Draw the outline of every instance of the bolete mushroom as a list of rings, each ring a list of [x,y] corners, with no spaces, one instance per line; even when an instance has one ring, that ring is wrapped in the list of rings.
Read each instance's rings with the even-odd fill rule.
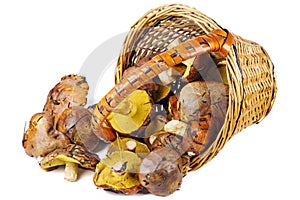
[[[144,122],[148,116],[150,112],[151,108],[151,104],[149,96],[144,90],[135,90],[134,92],[130,94],[127,98],[120,103],[107,118],[112,127],[117,131],[124,134],[128,134],[132,132],[137,130],[140,126],[141,127]]]
[[[111,143],[108,149],[107,154],[108,156],[114,152],[117,151],[130,151],[135,153],[141,158],[145,157],[150,151],[146,144],[140,142],[132,138],[118,138],[113,142]]]
[[[63,112],[58,120],[57,126],[57,130],[65,134],[70,138],[73,143],[79,144],[83,146],[92,152],[97,148],[100,142],[100,139],[93,133],[91,125],[91,120],[92,114],[88,109],[81,106],[74,106],[76,107],[68,108],[63,111]]]
[[[30,156],[37,158],[41,156],[44,156],[50,152],[58,148],[64,147],[70,143],[70,141],[67,136],[53,129],[53,118],[49,114],[45,113],[38,113],[33,115],[30,121],[29,128],[24,132],[22,143],[26,153]]]
[[[86,169],[94,170],[99,160],[98,156],[95,154],[90,153],[88,150],[83,147],[79,145],[74,144],[70,144],[65,147],[56,149],[55,150],[44,157],[41,159],[40,164],[41,168],[45,170],[52,170],[59,166],[64,165],[65,165],[65,169],[64,176],[65,180],[72,181],[76,181],[78,176],[78,168],[79,166]]]
[[[134,194],[142,189],[141,183],[139,181],[138,177],[139,167],[141,160],[136,153],[129,151],[115,151],[108,156],[103,159],[97,164],[96,169],[93,180],[94,180],[94,184],[98,187],[105,189],[110,190],[117,192],[121,192],[125,194]]]
[[[200,115],[211,113],[211,101],[210,94],[208,90],[207,83],[202,81],[196,81],[198,82],[193,82],[188,84],[183,87],[180,93],[179,98],[179,102],[178,106],[179,106],[180,115],[181,120],[186,122],[197,119]]]
[[[51,89],[48,95],[46,103],[44,106],[44,110],[43,111],[48,113],[53,116],[54,116],[54,126],[56,126],[57,121],[62,112],[66,109],[75,106],[84,106],[86,103],[86,98],[88,91],[89,87],[86,81],[85,77],[76,75],[69,75],[62,77],[60,83],[56,84],[54,88]]]
[[[140,168],[139,179],[141,183],[150,193],[161,196],[167,196],[171,194],[176,191],[180,187],[182,180],[183,175],[182,175],[178,161],[179,157],[180,158],[176,152],[168,148],[161,148],[163,149],[154,150],[143,159]]]

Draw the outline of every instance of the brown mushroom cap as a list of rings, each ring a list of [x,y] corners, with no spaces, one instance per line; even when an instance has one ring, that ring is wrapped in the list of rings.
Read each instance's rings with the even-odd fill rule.
[[[198,116],[201,115],[210,113],[211,100],[209,92],[206,83],[201,81],[196,81],[198,82],[193,82],[188,84],[183,87],[180,93],[179,100],[179,108],[181,116],[181,120],[186,122],[189,121],[197,119]]]
[[[48,95],[46,103],[44,107],[44,112],[46,112],[53,116],[54,116],[54,126],[56,126],[57,121],[62,112],[67,108],[69,108],[75,106],[84,106],[86,103],[86,98],[88,91],[88,85],[85,79],[85,77],[76,75],[68,75],[63,77],[62,76],[60,83],[56,84],[54,88],[50,90],[49,94]]]
[[[57,131],[52,128],[53,120],[53,119],[49,114],[45,113],[38,113],[34,115],[33,115],[30,121],[30,123],[29,127],[24,134],[22,143],[26,153],[30,156],[36,157],[36,158],[40,156],[44,156],[50,152],[58,148],[64,147],[70,143],[69,139],[63,134]]]
[[[112,190],[116,192],[121,192],[125,194],[134,194],[141,190],[142,187],[138,179],[138,173],[139,167],[141,160],[135,153],[128,151],[115,151],[105,158],[100,161],[97,165],[93,180],[94,180],[94,184],[98,187],[105,189]]]
[[[94,170],[97,164],[100,160],[96,154],[91,153],[86,149],[83,147],[79,145],[74,144],[70,144],[62,148],[55,149],[55,150],[44,157],[41,159],[40,164],[41,168],[45,170],[50,170],[54,169],[59,166],[64,165],[66,165],[65,172],[65,179],[71,181],[76,181],[77,179],[77,170],[78,166],[79,166],[86,169]]]
[[[150,193],[161,196],[167,196],[171,194],[176,191],[180,187],[182,180],[183,175],[182,175],[178,161],[179,157],[177,153],[172,150],[168,148],[163,148],[151,152],[151,153],[142,160],[140,167],[139,179],[141,183]]]
[[[87,109],[81,106],[76,106],[71,108],[67,108],[61,115],[58,121],[57,126],[57,130],[65,134],[70,138],[72,142],[82,145],[90,151],[94,151],[97,147],[100,142],[100,139],[93,133],[91,125],[91,121],[92,113]]]

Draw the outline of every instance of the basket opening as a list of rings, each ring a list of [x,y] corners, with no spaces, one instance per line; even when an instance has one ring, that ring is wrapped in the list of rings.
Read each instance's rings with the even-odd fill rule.
[[[195,57],[169,68],[150,81],[146,82],[139,89],[144,90],[150,95],[152,108],[150,113],[144,124],[136,130],[126,134],[120,134],[126,137],[133,137],[147,144],[151,150],[165,146],[171,146],[180,154],[191,161],[200,157],[204,156],[218,136],[224,123],[227,111],[229,98],[229,91],[226,70],[227,60],[220,57],[215,53],[206,53]],[[157,54],[152,54],[139,60],[134,66],[125,70],[124,74],[129,80],[134,79],[135,82],[137,78],[132,78],[127,75],[153,58]],[[193,167],[188,167],[187,170],[193,170]],[[174,141],[180,146],[175,147]]]
[[[168,79],[162,82],[158,76],[150,82],[145,83],[144,89],[159,101],[154,101],[154,107],[159,107],[159,114],[165,117],[168,122],[176,120],[183,121],[188,125],[186,129],[192,139],[186,144],[181,143],[181,149],[182,147],[186,150],[183,152],[177,149],[182,158],[188,159],[184,165],[184,173],[197,169],[204,163],[199,164],[204,157],[210,157],[211,149],[215,141],[222,141],[221,136],[221,130],[224,124],[229,102],[229,92],[226,67],[228,64],[227,60],[220,57],[215,53],[201,55],[190,62],[189,71],[183,79],[182,68],[187,68],[188,63],[176,65],[166,72],[175,76],[175,77],[170,83]],[[199,19],[192,18],[187,15],[177,13],[176,15],[168,15],[146,19],[146,22],[141,21],[133,27],[124,45],[123,53],[120,57],[116,75],[116,80],[120,80],[124,75],[130,71],[132,66],[138,67],[149,61],[152,57],[168,50],[172,44],[175,46],[185,41],[207,33],[220,27],[205,22],[207,18]],[[146,143],[152,150],[158,147],[167,146],[174,148],[178,148],[178,137],[176,140],[176,134],[184,134],[180,131],[170,130],[172,135],[168,135],[164,129],[159,130],[148,128],[150,126],[145,126],[141,132],[133,132],[130,137],[135,137],[140,138],[139,134],[143,134],[144,139],[140,140]],[[210,105],[208,109],[203,108],[199,109],[199,106],[203,105],[199,102],[203,100],[208,97]],[[191,116],[181,116],[182,109],[190,113]],[[166,91],[166,86],[170,91],[163,99],[160,95]],[[157,88],[152,93],[148,87]],[[188,102],[189,106],[184,107],[183,102]],[[187,94],[181,95],[182,88]],[[167,75],[159,74],[162,78]],[[155,145],[149,143],[156,141]],[[198,107],[192,107],[198,103]],[[181,97],[186,95],[186,98]]]
[[[183,42],[189,39],[205,34],[205,31],[194,22],[193,20],[179,16],[168,16],[168,17],[155,21],[155,23],[151,24],[150,23],[146,25],[138,31],[139,36],[134,43],[132,52],[130,52],[130,59],[128,64],[125,68],[132,66],[141,59],[148,56],[158,54],[167,50],[167,47],[175,40],[179,40]]]

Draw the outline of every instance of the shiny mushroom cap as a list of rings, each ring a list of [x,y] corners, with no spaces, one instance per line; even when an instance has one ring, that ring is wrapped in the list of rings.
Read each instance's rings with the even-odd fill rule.
[[[211,100],[209,92],[207,87],[206,82],[200,81],[196,81],[198,82],[193,82],[188,84],[183,87],[180,93],[179,98],[179,104],[178,104],[180,112],[181,117],[180,115],[181,120],[186,122],[197,119],[198,116],[205,114],[210,113]]]
[[[49,114],[45,113],[38,113],[34,115],[33,115],[30,121],[29,127],[24,134],[22,143],[26,153],[30,156],[36,157],[44,156],[50,152],[58,148],[63,147],[69,144],[70,142],[68,138],[63,134],[53,129],[52,125],[53,123],[53,119]]]
[[[50,170],[54,169],[59,166],[64,165],[65,165],[65,179],[69,181],[75,181],[77,180],[78,172],[78,166],[79,166],[86,169],[94,170],[96,166],[100,159],[99,159],[97,155],[92,153],[88,152],[88,150],[83,147],[79,145],[74,144],[70,144],[65,147],[57,149],[50,153],[41,159],[40,164],[41,168],[45,170]]]
[[[180,187],[182,180],[183,175],[182,175],[180,167],[178,160],[180,158],[176,152],[168,148],[163,148],[151,152],[151,153],[142,160],[140,167],[139,179],[141,183],[150,193],[161,196],[167,196],[171,194],[176,191]]]
[[[93,133],[91,125],[91,120],[92,114],[88,109],[81,106],[74,106],[76,107],[68,108],[64,110],[59,119],[57,125],[57,130],[65,134],[70,138],[73,143],[79,144],[83,146],[92,152],[97,148],[100,142],[100,139]]]
[[[57,121],[62,112],[66,109],[75,106],[82,106],[86,105],[87,100],[86,98],[88,91],[89,87],[85,79],[85,77],[76,75],[68,75],[63,77],[62,77],[60,82],[52,89],[50,91],[48,95],[46,103],[44,107],[44,112],[47,112],[53,116],[54,116],[54,126],[56,126]]]

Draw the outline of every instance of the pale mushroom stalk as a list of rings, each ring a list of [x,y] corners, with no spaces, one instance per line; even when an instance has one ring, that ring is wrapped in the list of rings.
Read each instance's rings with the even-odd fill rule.
[[[117,113],[124,115],[134,115],[137,109],[137,107],[128,99],[124,99],[118,106],[118,107],[114,109],[114,112]]]
[[[47,155],[40,161],[40,165],[42,169],[47,170],[52,170],[59,166],[65,165],[64,178],[65,180],[70,181],[76,181],[78,177],[78,168],[79,166],[85,169],[87,169],[94,170],[96,166],[100,159],[99,159],[97,155],[89,152],[83,147],[79,145],[75,144],[70,144],[63,148],[57,149]]]
[[[76,163],[70,162],[66,162],[65,166],[64,177],[65,180],[73,182],[77,180],[78,174],[78,164]]]

